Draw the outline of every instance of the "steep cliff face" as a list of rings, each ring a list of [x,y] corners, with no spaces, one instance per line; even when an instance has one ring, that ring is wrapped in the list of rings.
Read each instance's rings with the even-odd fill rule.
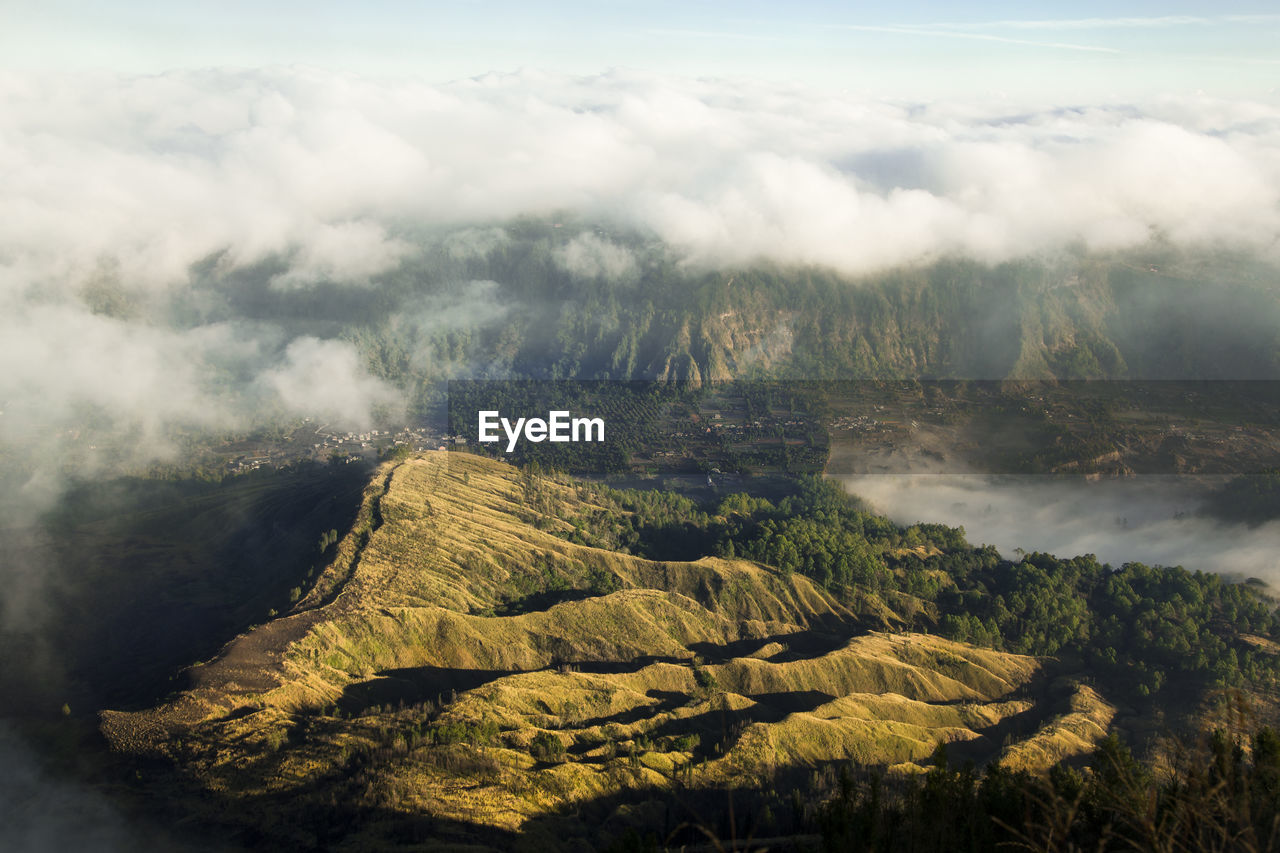
[[[1262,269],[1246,273],[1231,262],[1216,270],[1181,259],[1161,259],[1160,266],[1131,258],[1083,259],[1071,262],[1007,264],[997,268],[945,263],[861,282],[842,282],[819,276],[789,275],[785,284],[764,276],[739,275],[735,284],[744,307],[726,310],[721,316],[738,321],[735,338],[722,334],[712,322],[704,322],[708,344],[705,364],[742,369],[745,359],[729,360],[718,353],[758,350],[772,354],[762,366],[773,375],[810,378],[919,377],[1004,379],[1167,378],[1260,378],[1276,376],[1280,362],[1280,276]],[[766,298],[776,287],[790,290],[788,298]],[[771,300],[770,309],[753,307]]]
[[[653,262],[626,282],[574,279],[535,259],[477,267],[468,274],[485,277],[486,309],[462,306],[449,310],[449,325],[405,320],[440,300],[439,284],[428,280],[389,300],[385,319],[362,320],[342,332],[360,344],[375,374],[422,389],[443,378],[476,377],[521,378],[642,379],[697,383],[738,378],[851,379],[905,379],[1262,378],[1280,376],[1280,273],[1264,262],[1236,256],[1180,253],[1171,249],[1103,256],[1078,252],[991,265],[946,258],[854,279],[824,269],[759,266],[701,272],[670,262]]]

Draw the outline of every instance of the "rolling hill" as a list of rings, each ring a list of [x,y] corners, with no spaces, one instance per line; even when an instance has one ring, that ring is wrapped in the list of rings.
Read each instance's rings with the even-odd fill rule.
[[[1064,677],[1054,661],[908,632],[892,607],[856,613],[808,578],[747,560],[707,557],[693,561],[660,561],[570,542],[570,518],[593,506],[591,489],[468,454],[431,452],[384,464],[367,484],[354,526],[338,541],[316,582],[291,610],[234,638],[216,658],[188,670],[189,687],[150,709],[103,712],[101,728],[116,753],[147,768],[141,789],[199,825],[223,828],[248,845],[358,849],[425,842],[502,847],[594,847],[635,828],[672,830],[685,819],[671,803],[698,804],[717,790],[784,790],[779,781],[848,759],[905,774],[924,771],[938,743],[951,743],[957,754],[1037,770],[1092,750],[1116,709],[1094,690]]]

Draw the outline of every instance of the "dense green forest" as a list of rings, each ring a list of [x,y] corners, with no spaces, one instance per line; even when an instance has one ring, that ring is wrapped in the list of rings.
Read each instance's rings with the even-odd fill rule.
[[[1280,518],[1280,469],[1271,468],[1255,474],[1244,475],[1234,478],[1214,494],[1207,508],[1208,513],[1227,519],[1242,521],[1255,525]]]
[[[994,764],[979,771],[971,762],[953,763],[944,744],[936,748],[928,771],[914,776],[887,776],[881,769],[833,763],[781,791],[734,791],[740,805],[734,810],[694,800],[690,791],[673,808],[695,816],[664,838],[634,832],[611,849],[617,853],[670,849],[711,838],[717,849],[731,849],[730,844],[803,850],[931,853],[1004,849],[1059,850],[1259,851],[1275,849],[1280,838],[1280,735],[1268,726],[1246,731],[1220,730],[1176,744],[1173,765],[1159,781],[1115,734],[1103,739],[1085,772],[1059,764],[1046,778]]]
[[[1045,779],[993,765],[978,773],[971,764],[958,767],[948,762],[946,748],[939,745],[929,772],[909,779],[888,780],[874,771],[841,768],[815,815],[825,850],[908,851],[977,851],[1009,847],[1037,850],[1133,849],[1175,851],[1273,850],[1280,837],[1280,735],[1265,726],[1250,735],[1217,730],[1202,742],[1181,743],[1175,767],[1160,783],[1114,734],[1102,741],[1086,774],[1059,764]]]

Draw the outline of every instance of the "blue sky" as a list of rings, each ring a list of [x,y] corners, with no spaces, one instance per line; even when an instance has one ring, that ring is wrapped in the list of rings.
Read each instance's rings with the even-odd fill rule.
[[[689,76],[756,77],[874,95],[937,96],[1012,94],[1099,98],[1202,91],[1216,95],[1258,97],[1274,96],[1280,83],[1280,14],[1272,3],[982,3],[963,7],[942,3],[797,3],[604,0],[547,4],[461,0],[446,3],[381,0],[357,4],[329,0],[187,4],[153,0],[101,4],[66,0],[0,2],[0,63],[12,69],[100,69],[148,73],[183,67],[308,65],[372,75],[413,76],[435,82],[524,67],[585,74],[616,67]]]

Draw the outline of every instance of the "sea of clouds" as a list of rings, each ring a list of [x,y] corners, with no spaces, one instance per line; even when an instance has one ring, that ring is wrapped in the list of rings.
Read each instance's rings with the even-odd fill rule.
[[[60,435],[90,421],[129,433],[142,460],[175,452],[165,439],[171,427],[229,429],[266,410],[364,427],[377,407],[395,409],[399,391],[368,373],[352,342],[238,314],[233,309],[202,310],[240,270],[269,268],[272,290],[323,299],[337,288],[374,291],[382,276],[463,234],[471,252],[502,243],[511,217],[571,215],[649,235],[694,268],[757,262],[827,266],[854,276],[951,255],[995,262],[1072,245],[1101,250],[1143,245],[1154,236],[1177,244],[1227,246],[1276,256],[1280,221],[1280,104],[1188,98],[1094,105],[882,102],[772,84],[662,78],[621,72],[582,77],[517,72],[433,85],[293,68],[189,71],[154,75],[4,73],[0,79],[0,445],[57,449]],[[555,257],[566,272],[624,284],[636,279],[636,262],[628,248],[591,234],[566,244]],[[431,306],[434,317],[483,312],[493,284],[458,282],[451,302]]]

